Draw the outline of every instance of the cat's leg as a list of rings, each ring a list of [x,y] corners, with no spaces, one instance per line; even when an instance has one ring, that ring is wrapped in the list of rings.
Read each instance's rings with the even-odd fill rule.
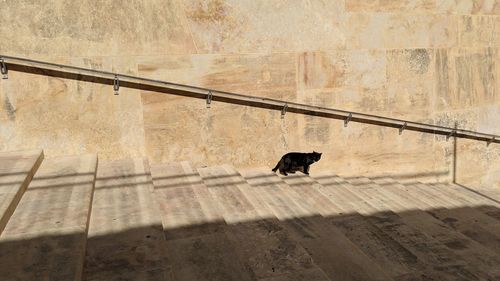
[[[304,174],[309,175],[309,173],[310,165],[306,165],[305,167],[304,165]]]
[[[288,175],[287,172],[290,172],[292,167],[292,164],[290,159],[285,159],[283,167],[282,174],[286,176]]]

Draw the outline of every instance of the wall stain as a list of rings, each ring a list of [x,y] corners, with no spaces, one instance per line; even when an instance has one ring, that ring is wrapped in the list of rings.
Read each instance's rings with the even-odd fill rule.
[[[447,50],[437,50],[436,53],[435,76],[436,78],[436,95],[439,99],[441,107],[448,106],[451,100],[449,90],[449,76],[448,71],[449,71]]]
[[[16,118],[15,113],[17,111],[14,107],[10,101],[8,97],[5,97],[4,103],[4,107],[7,113],[8,117],[10,121],[15,121]]]
[[[213,0],[203,4],[199,3],[194,11],[190,12],[189,15],[192,19],[198,22],[220,22],[224,21],[227,17],[227,13],[226,9],[222,0]]]
[[[410,66],[410,70],[418,74],[422,74],[427,72],[428,70],[429,65],[430,61],[430,57],[426,49],[414,49],[416,50],[411,50],[407,51],[408,53],[408,58],[407,58]]]

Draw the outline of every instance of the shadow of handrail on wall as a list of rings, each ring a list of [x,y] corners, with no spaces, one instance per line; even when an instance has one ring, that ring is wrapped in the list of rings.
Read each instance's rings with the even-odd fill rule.
[[[403,125],[405,129],[438,135],[448,136],[452,134],[457,137],[485,141],[489,143],[500,143],[499,136],[465,130],[457,130],[432,124],[425,124],[411,121],[348,111],[295,103],[290,101],[276,100],[268,98],[243,95],[194,86],[184,85],[162,81],[156,81],[144,78],[104,72],[65,65],[59,65],[22,58],[3,57],[7,60],[11,59],[15,62],[7,62],[9,69],[21,72],[80,81],[96,83],[107,85],[114,85],[115,79],[119,77],[124,80],[119,82],[120,86],[146,91],[151,91],[201,99],[212,97],[212,100],[228,103],[282,111],[285,106],[288,112],[335,119],[340,120],[349,120],[356,122],[400,129]],[[212,92],[218,94],[212,96]],[[176,87],[167,87],[167,85],[174,86]]]

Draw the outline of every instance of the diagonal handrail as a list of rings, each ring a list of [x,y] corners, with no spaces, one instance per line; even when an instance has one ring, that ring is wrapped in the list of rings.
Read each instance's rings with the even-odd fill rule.
[[[395,128],[399,129],[400,134],[405,130],[427,133],[446,136],[448,138],[453,137],[485,141],[488,145],[492,143],[500,143],[500,136],[473,131],[411,121],[331,108],[322,107],[262,97],[245,95],[196,86],[187,85],[103,71],[46,62],[23,58],[0,55],[0,63],[6,68],[1,70],[7,75],[8,70],[89,82],[114,86],[115,92],[121,87],[143,90],[207,100],[207,107],[213,101],[277,110],[281,111],[283,116],[288,112],[322,117],[327,118],[343,120],[346,127],[349,122],[362,123]]]

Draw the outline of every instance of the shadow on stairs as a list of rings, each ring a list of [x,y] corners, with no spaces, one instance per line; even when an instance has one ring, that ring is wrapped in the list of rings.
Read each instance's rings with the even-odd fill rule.
[[[0,277],[4,280],[306,280],[499,280],[500,274],[500,206],[497,202],[452,184],[403,184],[390,178],[367,179],[362,177],[345,179],[328,172],[311,177],[297,174],[287,177],[279,177],[267,168],[239,170],[227,165],[195,169],[187,162],[150,165],[143,158],[97,163],[97,157],[92,155],[43,160],[42,151],[34,151],[12,161],[15,154],[0,154],[0,160],[10,157],[8,161],[0,161],[0,208],[4,229],[0,234]]]

